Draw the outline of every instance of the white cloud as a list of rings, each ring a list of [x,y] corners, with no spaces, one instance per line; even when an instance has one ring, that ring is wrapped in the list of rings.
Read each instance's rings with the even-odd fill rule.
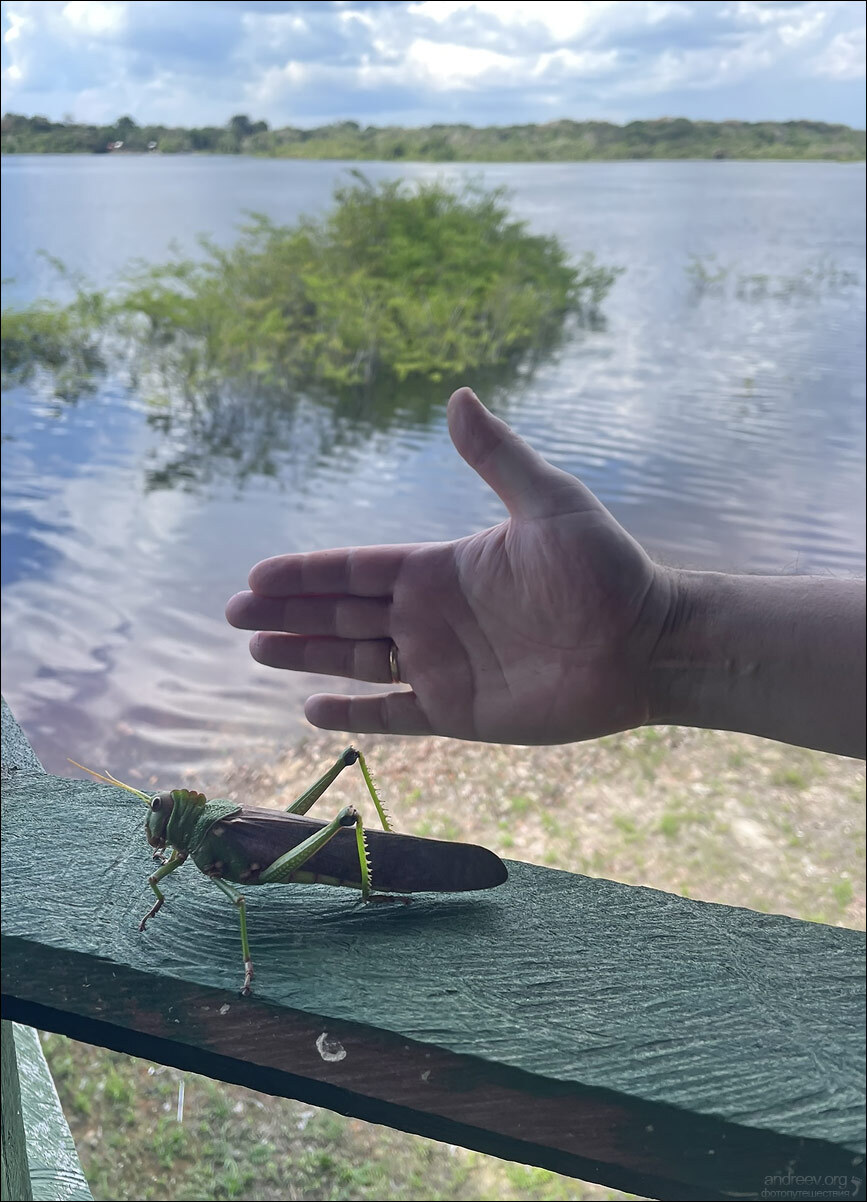
[[[8,16],[9,28],[4,32],[3,39],[4,43],[8,45],[16,40],[21,36],[22,28],[26,23],[26,17],[22,14],[18,13],[13,10],[9,12]]]
[[[794,46],[817,36],[825,25],[828,15],[826,11],[817,10],[800,14],[800,18],[781,24],[779,28],[779,38],[785,46]]]
[[[371,4],[238,0],[3,0],[3,64],[7,109],[59,117],[68,110],[83,119],[104,121],[128,111],[139,120],[189,124],[222,123],[242,105],[274,124],[308,125],[349,118],[364,122],[422,124],[443,121],[511,124],[562,116],[614,120],[671,115],[717,119],[812,118],[863,124],[864,8],[853,3],[781,0],[420,0]]]
[[[588,51],[578,52],[563,48],[552,52],[539,55],[532,70],[534,76],[592,76],[610,72],[617,66],[618,52],[614,49],[602,51]]]
[[[860,80],[865,78],[865,29],[861,28],[837,34],[813,63],[816,74],[836,80]]]
[[[435,42],[424,39],[416,39],[408,47],[406,63],[401,75],[408,79],[419,73],[426,77],[429,86],[435,90],[448,90],[454,88],[477,88],[487,82],[508,81],[520,68],[520,63],[513,58],[482,48],[470,47],[447,42]]]
[[[737,18],[745,22],[767,26],[786,21],[804,7],[798,0],[794,3],[787,3],[781,0],[741,0],[741,2],[731,5],[724,10],[724,15]]]
[[[299,62],[290,61],[281,67],[267,69],[248,89],[248,98],[251,103],[267,108],[289,90],[301,88],[309,82],[311,70],[307,65]]]
[[[119,2],[104,2],[104,0],[70,0],[64,6],[62,12],[63,17],[73,28],[94,36],[119,32],[125,24],[127,4]]]
[[[457,16],[474,17],[486,17],[507,29],[522,29],[540,25],[554,41],[569,41],[604,17],[605,9],[615,7],[618,0],[422,0],[409,6],[409,12],[419,17],[431,19],[443,26]],[[671,7],[659,4],[652,7]],[[634,8],[646,7],[641,3]]]
[[[534,0],[499,3],[494,0],[479,0],[474,4],[468,6],[493,17],[505,26],[521,28],[534,25],[541,25],[552,39],[559,41],[569,41],[603,18],[605,10],[612,7],[612,0],[573,0],[567,3],[560,0]]]
[[[350,25],[354,22],[358,22],[369,28],[375,27],[376,22],[374,14],[368,10],[360,9],[341,9],[338,14],[338,18],[343,25]]]

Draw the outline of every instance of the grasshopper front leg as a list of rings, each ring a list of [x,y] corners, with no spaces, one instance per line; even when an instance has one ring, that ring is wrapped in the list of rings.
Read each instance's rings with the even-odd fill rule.
[[[174,851],[168,861],[162,864],[160,868],[147,879],[149,885],[156,896],[157,900],[151,909],[140,922],[139,930],[144,931],[147,921],[156,915],[165,902],[165,897],[159,887],[159,882],[182,865],[188,856]]]

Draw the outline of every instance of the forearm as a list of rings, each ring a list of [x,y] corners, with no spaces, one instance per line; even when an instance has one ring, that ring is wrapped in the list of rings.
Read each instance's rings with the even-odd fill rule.
[[[865,756],[865,582],[813,577],[759,577],[671,571],[671,604],[667,626],[657,646],[651,671],[649,724],[664,723],[739,731],[849,756]]]

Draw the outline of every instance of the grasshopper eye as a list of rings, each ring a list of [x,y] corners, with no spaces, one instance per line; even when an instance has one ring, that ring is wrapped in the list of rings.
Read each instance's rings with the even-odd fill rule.
[[[161,806],[161,800],[159,796],[154,796],[151,801],[151,810],[155,812],[160,810]]]

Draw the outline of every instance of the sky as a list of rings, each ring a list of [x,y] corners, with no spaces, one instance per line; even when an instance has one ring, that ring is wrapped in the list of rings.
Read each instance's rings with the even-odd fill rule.
[[[865,4],[860,0],[770,0],[592,0],[315,0],[2,0],[3,110],[105,124],[126,113],[141,123],[221,126],[236,112],[280,126],[310,127],[350,118],[362,124],[419,126],[433,123],[512,124],[560,119],[625,121],[670,116],[715,120],[819,120],[865,127]]]

